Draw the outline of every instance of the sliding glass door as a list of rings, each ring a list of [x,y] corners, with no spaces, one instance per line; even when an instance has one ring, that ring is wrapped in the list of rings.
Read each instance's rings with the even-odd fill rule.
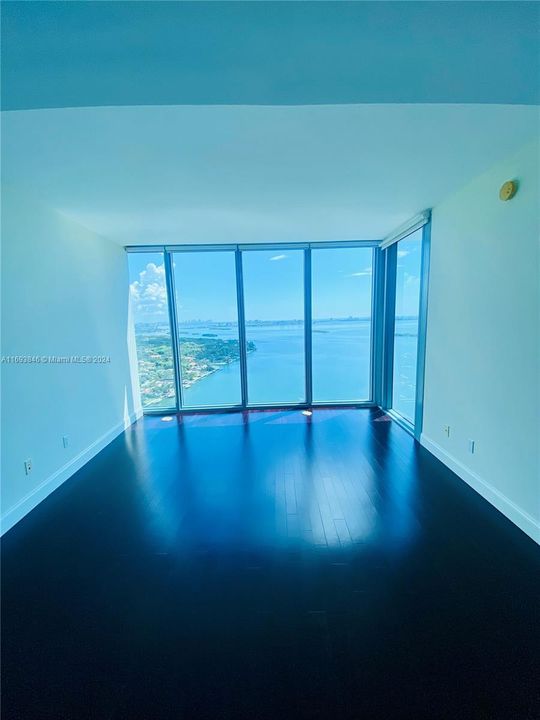
[[[312,301],[312,366],[313,402],[327,403],[366,401],[370,399],[372,303],[373,248],[353,247],[349,248],[328,248],[314,249],[311,254],[312,279],[311,283]]]
[[[298,404],[306,402],[305,358],[304,249],[260,250],[242,251],[243,287],[247,367],[247,400],[249,405]]]
[[[190,252],[174,252],[172,263],[176,304],[177,345],[179,350],[183,408],[235,406],[242,404],[240,368],[240,356],[235,257],[234,251]]]

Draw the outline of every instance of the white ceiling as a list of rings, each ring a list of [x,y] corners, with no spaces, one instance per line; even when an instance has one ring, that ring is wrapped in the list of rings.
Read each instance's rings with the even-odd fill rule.
[[[431,207],[538,133],[538,107],[483,105],[364,105],[332,106],[177,106],[56,109],[6,112],[2,114],[2,160],[3,182],[11,183],[75,219],[87,227],[122,244],[314,241],[381,238],[418,211]]]

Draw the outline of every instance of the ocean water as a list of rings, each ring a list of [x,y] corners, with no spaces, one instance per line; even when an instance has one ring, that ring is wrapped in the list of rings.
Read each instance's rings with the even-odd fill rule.
[[[370,395],[370,343],[371,323],[367,320],[333,321],[315,323],[312,339],[313,374],[313,399],[317,402],[342,402],[368,400]],[[305,401],[304,348],[303,324],[282,324],[272,325],[247,325],[246,330],[247,339],[255,342],[256,350],[247,356],[248,399],[251,404],[294,403]],[[191,407],[230,405],[239,404],[241,400],[239,363],[234,362],[195,383],[184,391],[184,406]],[[396,344],[394,396],[399,406],[409,412],[414,405],[414,390],[416,366],[415,322],[398,321],[396,329]],[[183,326],[180,330],[180,335],[197,337],[205,333],[213,333],[224,339],[238,337],[235,327],[209,325]]]
[[[418,336],[418,319],[405,318],[396,320],[394,344],[393,389],[393,409],[410,421],[414,423],[416,393],[417,350]]]

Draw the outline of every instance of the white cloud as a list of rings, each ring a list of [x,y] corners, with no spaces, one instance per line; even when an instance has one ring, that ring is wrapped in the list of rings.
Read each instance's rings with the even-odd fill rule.
[[[370,265],[369,267],[368,267],[361,271],[349,274],[348,277],[357,277],[370,276],[372,273],[372,269]]]
[[[406,256],[411,253],[410,252],[409,250],[398,250],[397,254],[398,258],[401,258]]]
[[[156,320],[161,319],[166,319],[167,315],[167,296],[164,265],[157,265],[154,263],[148,263],[145,269],[139,273],[139,279],[130,284],[130,297],[136,318]]]
[[[270,261],[279,261],[284,259],[288,256],[285,254],[279,254],[281,255],[277,255],[270,258]]]
[[[419,277],[410,274],[406,272],[404,273],[404,277],[405,285],[407,286],[411,286],[418,285],[419,287]]]

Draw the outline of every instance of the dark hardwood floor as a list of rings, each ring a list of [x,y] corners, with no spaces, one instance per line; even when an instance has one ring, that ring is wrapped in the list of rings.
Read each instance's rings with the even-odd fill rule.
[[[295,410],[185,416],[164,423],[160,417],[147,417],[122,435],[2,538],[3,719],[69,720],[99,719],[279,720],[287,718],[428,718],[525,720],[540,717],[539,548],[378,410],[317,409],[310,418]]]

